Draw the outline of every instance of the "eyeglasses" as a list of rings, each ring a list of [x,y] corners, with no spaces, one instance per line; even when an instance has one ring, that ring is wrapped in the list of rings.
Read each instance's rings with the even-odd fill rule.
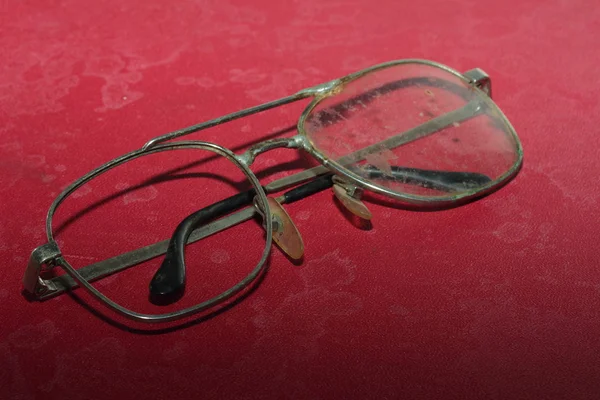
[[[85,175],[63,190],[50,206],[46,221],[48,243],[33,250],[23,279],[25,294],[39,300],[45,300],[80,286],[117,313],[134,320],[149,322],[174,321],[212,308],[239,294],[263,274],[273,241],[292,259],[300,259],[305,251],[301,235],[282,205],[294,202],[329,188],[348,211],[363,219],[371,219],[371,214],[360,198],[366,192],[406,205],[421,207],[444,207],[458,205],[496,190],[517,174],[522,162],[522,148],[515,131],[491,98],[491,80],[481,69],[475,69],[462,74],[439,63],[421,60],[401,60],[382,64],[306,89],[284,98],[230,114],[152,139],[141,148],[108,162]],[[242,173],[250,188],[192,213],[180,222],[171,238],[78,268],[74,268],[74,258],[62,252],[54,237],[57,230],[53,225],[53,218],[59,206],[68,198],[79,198],[78,190],[110,171],[123,169],[123,165],[159,154],[168,154],[167,160],[179,159],[180,150],[209,152]],[[211,298],[177,310],[160,313],[144,313],[131,310],[111,299],[90,283],[166,253],[150,282],[150,301],[156,304],[174,304],[181,300],[187,285],[186,246],[249,220],[260,216],[264,237],[264,249],[254,267],[243,279]],[[263,141],[238,154],[220,145],[203,141],[170,141],[182,136],[290,103],[309,98],[313,98],[298,120],[296,136]],[[264,186],[250,168],[257,156],[277,148],[301,149],[321,165],[276,180]],[[164,165],[149,163],[145,170],[164,170]],[[51,276],[59,266],[65,274]],[[267,196],[286,190],[277,197]]]

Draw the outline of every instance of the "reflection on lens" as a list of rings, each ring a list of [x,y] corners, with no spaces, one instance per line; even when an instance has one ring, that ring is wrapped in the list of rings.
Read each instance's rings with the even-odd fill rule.
[[[376,70],[345,84],[336,94],[320,101],[304,121],[303,128],[314,148],[327,158],[333,159],[378,186],[397,193],[429,197],[446,197],[473,191],[500,178],[513,168],[519,160],[519,146],[512,130],[497,108],[483,92],[475,89],[459,77],[441,68],[419,63],[407,63]],[[421,169],[432,173],[457,172],[466,173],[464,182],[451,188],[428,183],[426,179],[404,179],[401,174],[394,173],[393,167],[414,169],[418,175]],[[375,175],[371,172],[374,167],[381,173]]]
[[[211,204],[252,188],[243,172],[227,159],[214,153],[196,149],[178,149],[143,156],[123,164],[96,177],[73,192],[58,209],[53,222],[53,231],[64,258],[76,269],[170,238],[178,224],[187,216]],[[161,306],[151,304],[149,296],[149,283],[161,264],[163,255],[94,282],[94,287],[118,304],[137,312],[155,314],[177,311],[203,302],[229,289],[244,279],[259,261],[265,246],[264,232],[258,221],[251,220],[186,246],[187,277],[184,297],[173,305]],[[217,175],[204,172],[219,171]]]

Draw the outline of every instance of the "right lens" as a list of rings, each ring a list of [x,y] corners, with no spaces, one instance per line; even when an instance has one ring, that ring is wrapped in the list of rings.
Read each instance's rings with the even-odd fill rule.
[[[341,84],[334,94],[319,101],[304,120],[302,126],[313,147],[325,157],[338,162],[344,167],[352,170],[380,187],[401,195],[410,195],[437,200],[477,191],[482,187],[499,181],[520,162],[520,145],[512,128],[486,94],[475,88],[463,78],[439,66],[426,63],[412,62],[392,65],[371,71],[355,79]],[[417,185],[392,172],[394,167],[419,169],[429,171],[471,173],[476,175],[465,174],[464,184],[449,195],[429,185]],[[377,168],[381,173],[378,178],[372,178],[366,169]],[[490,178],[481,180],[473,179],[478,174]]]
[[[244,191],[251,190],[252,186],[244,172],[228,159],[212,152],[195,148],[177,149],[147,154],[124,163],[95,177],[72,192],[58,208],[53,219],[53,233],[65,260],[77,269],[168,239],[183,219],[203,208]],[[260,261],[265,247],[265,233],[259,221],[250,220],[186,246],[186,278],[185,295],[177,303],[166,306],[153,305],[149,300],[149,284],[165,256],[160,256],[92,283],[96,289],[119,305],[139,313],[158,314],[177,311],[206,301],[233,287],[248,276]]]

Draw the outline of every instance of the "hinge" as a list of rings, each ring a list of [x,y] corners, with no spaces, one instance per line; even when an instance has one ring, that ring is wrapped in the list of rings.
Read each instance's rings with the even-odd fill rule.
[[[61,255],[58,247],[56,243],[52,241],[37,248],[31,254],[28,265],[23,278],[23,282],[24,290],[30,295],[37,299],[43,296],[58,290],[52,281],[42,279],[40,275],[43,269],[54,267],[57,260]]]
[[[464,73],[464,77],[465,75],[470,81],[470,83],[474,85],[483,91],[491,98],[492,96],[492,86],[491,79],[486,72],[479,68],[475,68]]]

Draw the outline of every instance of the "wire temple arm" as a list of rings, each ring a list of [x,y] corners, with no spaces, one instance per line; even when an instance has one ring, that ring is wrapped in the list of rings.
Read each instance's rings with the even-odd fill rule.
[[[170,240],[165,240],[136,249],[114,257],[91,264],[80,269],[78,271],[86,281],[92,282],[103,278],[151,259],[165,254]],[[253,218],[255,214],[254,208],[246,208],[223,218],[216,220],[195,230],[190,236],[187,243],[192,243]],[[333,175],[326,170],[327,175],[320,175],[317,179],[314,174],[309,182],[289,190],[277,199],[283,204],[288,204],[302,199],[332,186],[331,181]],[[43,293],[34,293],[33,289],[29,291],[37,300],[47,300],[79,286],[77,282],[68,273],[43,281],[53,288]],[[466,174],[467,178],[479,179],[479,175],[483,179],[489,179],[484,175],[469,173],[444,172],[442,182],[445,182],[444,186],[450,187],[461,184],[459,176],[455,175],[456,179],[450,178],[452,174]],[[428,179],[422,183],[424,187],[430,184],[434,179]],[[270,185],[266,185],[267,192],[279,191],[277,188],[269,190]],[[251,191],[246,199],[251,199],[255,194]],[[405,172],[405,177],[409,178],[409,173]],[[416,174],[417,180],[420,174]],[[244,196],[243,192],[238,196]]]
[[[183,220],[177,227],[169,243],[165,258],[150,284],[151,299],[154,303],[161,304],[170,303],[179,299],[183,294],[185,286],[186,267],[185,262],[185,247],[192,232],[201,225],[227,214],[240,207],[250,204],[255,195],[254,189],[238,194],[195,212]],[[387,175],[382,171],[372,166],[366,166],[360,170],[370,178],[392,179],[399,182],[421,186],[442,191],[451,192],[481,186],[489,182],[490,178],[482,174],[469,172],[457,172],[437,171],[391,166],[391,175]],[[294,202],[333,186],[332,173],[328,173],[283,194],[280,199],[281,204]]]
[[[392,175],[389,175],[374,167],[368,166],[365,172],[368,178],[372,179],[376,178],[380,179],[393,180],[399,183],[410,184],[419,186],[444,192],[454,192],[478,188],[492,181],[487,175],[473,172],[464,172],[442,171],[420,169],[401,167],[392,167]]]

